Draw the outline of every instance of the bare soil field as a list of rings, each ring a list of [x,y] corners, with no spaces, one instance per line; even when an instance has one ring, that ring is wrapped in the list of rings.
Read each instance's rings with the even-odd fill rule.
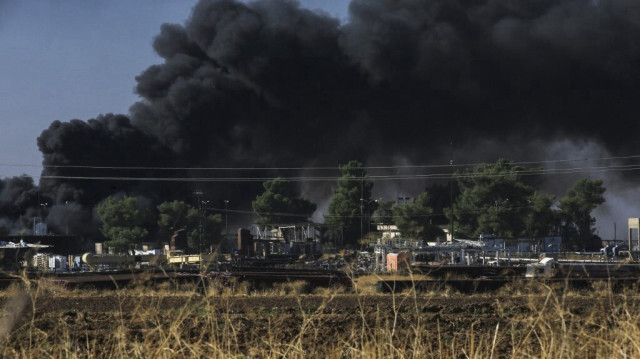
[[[204,292],[190,288],[166,289],[132,288],[113,291],[68,291],[58,288],[42,288],[25,292],[10,288],[0,300],[4,312],[5,326],[10,325],[2,350],[5,357],[30,357],[47,355],[54,357],[236,357],[240,358],[321,357],[401,357],[444,357],[448,358],[531,357],[635,357],[640,353],[636,339],[640,338],[640,296],[635,293],[612,293],[605,289],[595,292],[567,292],[542,286],[525,290],[510,288],[499,292],[479,295],[464,295],[448,291],[425,293],[408,292],[396,295],[327,289],[303,294],[295,284],[263,292],[248,292],[220,289]],[[10,311],[22,313],[12,320]]]

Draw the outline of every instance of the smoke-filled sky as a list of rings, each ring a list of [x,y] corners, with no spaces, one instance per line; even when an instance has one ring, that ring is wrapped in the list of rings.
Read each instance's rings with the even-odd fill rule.
[[[185,23],[197,0],[100,0],[94,1],[72,0],[65,1],[45,0],[34,1],[0,0],[0,124],[0,177],[9,177],[25,173],[34,177],[40,176],[42,157],[36,144],[36,137],[55,120],[66,121],[73,119],[87,120],[104,113],[128,113],[129,107],[140,99],[134,91],[136,84],[135,77],[149,66],[162,61],[152,47],[153,38],[158,34],[163,23]],[[342,18],[346,17],[348,1],[340,0],[305,0],[303,5],[313,9],[321,9],[334,16]],[[7,166],[12,163],[21,166]]]
[[[50,166],[275,167],[334,166],[356,158],[371,166],[446,164],[453,157],[457,163],[473,163],[505,157],[520,161],[534,161],[633,156],[640,154],[640,3],[634,0],[404,0],[296,1],[272,0],[250,2],[205,0],[195,3],[179,1],[27,2],[0,0],[0,67],[4,76],[0,86],[0,116],[3,126],[0,141],[0,177],[26,172],[38,176],[40,168],[8,166],[8,163],[27,165],[42,162]],[[604,165],[604,171],[582,172],[574,176],[558,175],[545,177],[544,188],[560,196],[577,177],[605,177],[607,204],[597,212],[602,234],[612,238],[612,221],[621,224],[637,214],[637,171],[613,171],[612,165],[638,163],[634,161],[547,162],[546,167]],[[41,183],[41,192],[57,204],[70,202],[89,206],[108,192],[141,192],[148,196],[177,195],[177,188],[160,184],[88,182],[51,179]],[[401,192],[422,190],[424,183],[390,182],[375,187],[376,196],[393,197]],[[103,172],[51,167],[43,173],[48,176],[100,176]],[[304,183],[305,194],[320,202],[330,194],[326,188]],[[236,187],[228,183],[216,187],[218,199],[239,194]],[[118,174],[122,176],[161,176],[153,172]],[[213,176],[192,171],[191,176]]]

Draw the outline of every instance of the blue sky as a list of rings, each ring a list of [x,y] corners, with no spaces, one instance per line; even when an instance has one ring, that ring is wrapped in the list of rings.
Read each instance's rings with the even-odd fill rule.
[[[0,0],[0,178],[25,174],[36,177],[40,174],[42,157],[37,148],[37,136],[55,120],[66,121],[73,119],[87,120],[104,113],[128,113],[128,107],[139,99],[134,93],[135,77],[149,66],[162,61],[153,51],[151,44],[162,23],[185,23],[196,0],[100,0],[96,1],[74,0]],[[301,0],[303,7],[321,10],[345,20],[348,0]]]

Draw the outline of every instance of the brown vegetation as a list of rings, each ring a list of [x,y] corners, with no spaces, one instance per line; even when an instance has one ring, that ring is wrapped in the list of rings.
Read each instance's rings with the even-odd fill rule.
[[[579,358],[602,357],[615,358],[640,357],[640,301],[635,290],[614,294],[605,283],[595,290],[572,291],[547,286],[542,283],[527,285],[514,284],[495,293],[463,295],[445,287],[428,293],[420,293],[410,290],[397,295],[380,295],[372,289],[376,278],[359,278],[353,290],[319,288],[310,292],[306,283],[297,282],[281,284],[267,290],[255,291],[243,283],[234,283],[230,286],[211,286],[203,290],[196,285],[162,285],[151,288],[141,286],[110,291],[80,290],[71,291],[43,282],[25,289],[25,285],[10,287],[2,296],[3,315],[0,322],[5,336],[0,351],[4,357],[24,357],[104,358],[111,357],[149,358],[211,357],[216,358],[389,358],[495,358],[502,357],[525,358]]]

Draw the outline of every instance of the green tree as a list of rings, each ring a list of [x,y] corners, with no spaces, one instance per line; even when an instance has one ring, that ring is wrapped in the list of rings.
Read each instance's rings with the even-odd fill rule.
[[[375,210],[371,219],[373,222],[387,225],[394,224],[393,213],[393,208],[395,203],[392,199],[388,201],[379,201],[377,204],[377,210]]]
[[[316,205],[308,200],[297,196],[294,186],[291,182],[281,178],[277,178],[273,180],[264,182],[263,184],[265,191],[257,197],[252,203],[252,207],[254,211],[258,216],[256,223],[260,225],[291,224],[306,222],[316,209]]]
[[[500,159],[494,164],[481,164],[476,166],[470,171],[456,173],[460,190],[460,195],[455,203],[454,212],[457,233],[466,236],[476,237],[483,233],[496,235],[509,238],[526,235],[527,226],[526,219],[531,211],[531,201],[535,193],[532,176],[539,170],[528,170],[505,159]]]
[[[562,231],[563,240],[566,246],[571,249],[584,250],[596,250],[600,248],[600,242],[594,234],[594,230],[595,218],[591,216],[591,212],[601,204],[605,202],[603,195],[605,191],[602,179],[582,179],[577,182],[566,194],[560,201],[559,206],[563,224]]]
[[[428,241],[434,241],[439,236],[444,234],[443,230],[437,226],[432,224],[433,209],[431,207],[432,200],[427,192],[424,192],[419,195],[408,202],[393,208],[393,217],[396,225],[400,231],[402,236],[417,239]]]
[[[529,200],[530,204],[530,208],[525,219],[525,231],[526,237],[533,241],[537,241],[538,245],[539,246],[543,245],[543,238],[552,234],[557,227],[558,223],[558,215],[552,208],[555,198],[552,196],[543,194],[536,192]]]
[[[190,252],[198,252],[220,243],[222,218],[220,214],[208,214],[202,209],[198,209],[181,201],[177,201],[165,202],[157,206],[159,214],[158,219],[159,234],[161,238],[170,238],[174,231],[181,229],[186,230],[188,250]],[[201,243],[201,232],[200,221],[203,220],[202,241]]]
[[[113,247],[119,252],[131,249],[131,247],[147,238],[149,232],[148,229],[150,222],[150,211],[142,207],[140,202],[137,197],[132,197],[126,196],[120,199],[116,199],[110,196],[97,205],[96,210],[102,222],[101,232],[108,240],[105,244],[109,247]]]
[[[357,246],[358,242],[368,231],[368,226],[370,214],[374,212],[376,204],[371,201],[373,182],[367,179],[362,163],[355,161],[351,161],[340,166],[341,176],[338,180],[338,186],[333,189],[333,195],[330,201],[328,209],[328,215],[325,219],[325,222],[330,228],[327,234],[329,238],[335,240],[341,238],[345,246],[353,248]],[[370,211],[365,211],[367,205],[371,206]]]
[[[438,225],[446,225],[450,224],[447,213],[450,213],[451,204],[459,195],[458,187],[454,182],[446,185],[438,184],[436,183],[427,188],[426,191],[429,195],[429,205],[433,210],[432,223]]]

